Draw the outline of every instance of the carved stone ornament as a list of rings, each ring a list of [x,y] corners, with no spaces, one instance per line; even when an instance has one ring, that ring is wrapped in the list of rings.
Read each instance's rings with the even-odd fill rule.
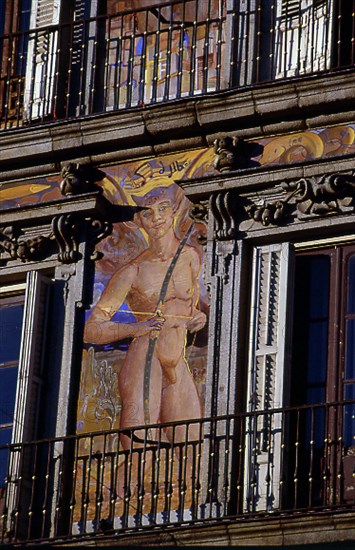
[[[55,240],[58,246],[58,260],[62,263],[70,263],[78,261],[80,257],[79,249],[80,237],[80,231],[85,225],[88,232],[87,239],[90,244],[90,259],[96,260],[101,257],[100,253],[95,252],[95,245],[100,241],[111,233],[113,224],[109,221],[91,217],[80,218],[74,214],[65,214],[67,215],[56,216],[52,222],[52,229]]]
[[[211,195],[210,200],[210,206],[215,222],[215,238],[218,240],[229,240],[235,238],[236,228],[236,205],[235,194],[231,191],[225,191],[227,192],[222,192]]]
[[[354,174],[333,174],[320,177],[302,178],[292,182],[285,182],[281,183],[281,187],[285,194],[283,197],[279,197],[275,201],[263,199],[257,200],[245,207],[247,214],[256,221],[261,223],[265,226],[272,225],[278,225],[284,222],[286,218],[290,216],[295,212],[298,218],[307,217],[315,217],[354,211],[355,191],[355,178]]]
[[[19,260],[22,262],[39,261],[56,253],[59,262],[65,264],[77,262],[81,257],[79,250],[79,245],[81,237],[82,229],[86,228],[87,234],[87,240],[89,243],[89,253],[90,259],[95,260],[100,258],[101,254],[95,250],[95,245],[104,238],[109,235],[112,229],[112,222],[95,217],[81,217],[80,214],[66,214],[53,217],[51,228],[48,235],[38,235],[28,238],[22,230],[9,226],[4,228],[0,228],[0,245],[1,263],[5,264],[11,260]]]
[[[213,146],[213,148],[216,155],[213,165],[216,170],[222,173],[255,166],[259,166],[259,163],[251,158],[252,157],[261,154],[263,148],[260,144],[247,142],[242,138],[238,137],[225,136],[215,139]]]
[[[45,236],[41,235],[26,238],[23,233],[12,226],[9,226],[4,228],[0,229],[0,252],[5,253],[5,256],[13,260],[21,260],[22,262],[31,261],[42,258],[44,254],[47,254],[51,246],[52,235]]]
[[[206,206],[202,204],[198,203],[199,204],[193,204],[190,209],[189,213],[189,217],[196,223],[202,223],[205,227],[205,233],[207,233],[207,228],[208,210]],[[205,234],[199,234],[197,238],[200,244],[205,245],[207,241],[207,238]]]
[[[102,180],[105,174],[101,171],[88,164],[86,165],[75,163],[70,163],[63,167],[61,174],[63,179],[60,184],[61,193],[65,196],[69,196],[101,190],[101,188],[95,185],[95,182]]]

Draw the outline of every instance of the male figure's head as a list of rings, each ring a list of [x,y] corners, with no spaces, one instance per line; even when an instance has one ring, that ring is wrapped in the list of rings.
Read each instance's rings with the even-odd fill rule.
[[[145,209],[136,214],[134,219],[138,226],[143,228],[151,239],[159,239],[166,235],[173,227],[174,221],[174,217],[176,213],[175,190],[172,186],[167,187],[158,187],[152,190],[142,197],[134,196],[133,199],[137,205]]]

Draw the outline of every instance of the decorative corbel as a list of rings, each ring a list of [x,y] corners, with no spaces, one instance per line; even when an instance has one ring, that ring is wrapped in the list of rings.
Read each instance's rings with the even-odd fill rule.
[[[235,193],[232,191],[226,191],[217,193],[211,195],[210,200],[210,208],[215,220],[215,238],[218,240],[230,240],[235,238],[236,232],[236,204]]]
[[[113,227],[111,221],[92,217],[87,219],[87,220],[90,237],[91,250],[90,251],[90,259],[95,261],[101,259],[103,256],[102,252],[95,250],[96,244],[111,234]]]
[[[52,221],[52,231],[59,250],[58,253],[58,260],[62,263],[70,263],[78,261],[79,257],[79,227],[78,218],[73,214],[64,214],[59,216],[55,216]]]
[[[96,261],[102,257],[101,253],[95,250],[96,244],[110,234],[112,230],[112,225],[111,221],[97,217],[87,217],[83,219],[74,214],[68,214],[55,217],[52,222],[52,229],[55,240],[58,246],[58,260],[62,263],[76,263],[80,257],[79,249],[80,237],[79,230],[86,226],[87,232],[87,241],[90,245],[89,258]]]
[[[216,170],[222,173],[259,165],[258,161],[252,160],[252,157],[261,154],[263,148],[260,144],[247,142],[242,138],[238,137],[225,136],[215,139],[213,146],[213,148],[216,155],[213,165]]]
[[[189,217],[196,223],[202,223],[206,228],[205,232],[207,235],[208,208],[203,204],[200,203],[192,205],[189,211]],[[205,245],[207,241],[207,238],[205,234],[199,234],[197,238],[200,244]]]
[[[63,179],[60,184],[61,193],[65,196],[69,196],[96,191],[102,192],[102,189],[94,183],[102,180],[105,175],[103,172],[94,167],[89,164],[69,163],[62,168],[61,174]]]

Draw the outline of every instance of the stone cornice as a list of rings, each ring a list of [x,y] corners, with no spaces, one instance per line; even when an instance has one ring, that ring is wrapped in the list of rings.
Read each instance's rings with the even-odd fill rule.
[[[312,76],[250,87],[246,89],[224,91],[206,96],[186,98],[171,103],[97,115],[93,117],[79,120],[61,121],[51,124],[8,131],[1,134],[0,162],[0,181],[8,180],[10,174],[21,172],[22,177],[32,174],[35,165],[38,173],[52,172],[55,165],[57,172],[60,162],[80,162],[84,159],[95,164],[101,164],[174,152],[188,148],[204,147],[212,144],[218,133],[226,131],[245,138],[259,138],[272,134],[296,131],[309,128],[319,127],[324,124],[338,124],[355,120],[353,101],[355,93],[354,71],[343,71],[326,75]]]

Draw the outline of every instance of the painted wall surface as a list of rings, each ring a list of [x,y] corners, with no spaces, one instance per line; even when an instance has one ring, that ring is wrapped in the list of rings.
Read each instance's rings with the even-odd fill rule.
[[[283,165],[314,160],[340,157],[355,152],[355,123],[346,125],[318,129],[257,140],[259,144],[263,146],[263,152],[253,159],[262,166]],[[213,166],[214,153],[212,148],[205,148],[179,154],[163,156],[147,161],[130,162],[119,165],[115,168],[103,169],[109,174],[119,179],[132,180],[132,185],[137,185],[142,179],[156,175],[178,180],[212,175],[217,173]],[[0,184],[0,209],[3,209],[53,200],[61,198],[59,187],[60,181],[60,176],[51,176],[22,181]],[[110,200],[117,200],[120,194],[109,181],[103,182],[105,193]]]

